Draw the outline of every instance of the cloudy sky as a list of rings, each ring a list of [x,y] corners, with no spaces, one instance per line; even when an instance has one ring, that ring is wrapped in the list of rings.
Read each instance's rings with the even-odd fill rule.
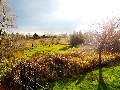
[[[17,31],[24,34],[31,33],[31,34],[36,33],[40,34],[49,33],[72,33],[73,31],[86,30],[90,28],[92,23],[97,22],[104,19],[114,17],[119,17],[120,15],[120,9],[119,5],[120,1],[118,0],[7,0],[7,1],[10,5],[12,9],[17,15],[17,21],[18,27]]]

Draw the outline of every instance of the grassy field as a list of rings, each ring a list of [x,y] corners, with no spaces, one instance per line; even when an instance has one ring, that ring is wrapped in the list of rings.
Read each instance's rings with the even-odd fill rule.
[[[25,57],[32,56],[38,54],[51,54],[60,53],[64,53],[68,51],[69,47],[69,45],[64,45],[56,44],[58,45],[52,44],[54,45],[44,45],[46,46],[40,45],[32,49],[26,50],[24,50],[24,53]]]
[[[33,60],[37,58],[40,58],[41,56],[48,55],[53,55],[57,53],[67,53],[69,48],[69,45],[63,45],[57,44],[59,45],[54,45],[50,44],[52,45],[47,45],[43,46],[45,45],[40,45],[36,47],[35,46],[32,50],[32,48],[21,51],[16,52],[12,54],[10,58],[6,58],[6,62],[0,63],[0,77],[4,75],[10,70],[11,70],[11,67],[14,67],[20,62],[28,59],[32,61]]]
[[[55,82],[48,85],[47,89],[49,90],[53,89],[54,90],[120,90],[120,62],[116,62],[118,63],[113,64],[113,66],[109,67],[105,67],[95,70],[87,72],[83,74],[81,74],[75,77],[69,78],[63,78]]]
[[[58,41],[58,39],[56,37],[53,42],[54,44],[51,43],[51,38],[47,38],[41,39],[43,38],[36,40],[24,40],[17,42],[16,43],[17,46],[20,46],[20,50],[18,51],[13,52],[13,53],[8,56],[3,58],[4,60],[4,62],[2,63],[0,63],[0,77],[4,76],[7,72],[11,70],[11,67],[15,67],[18,63],[19,65],[19,62],[26,60],[29,58],[32,60],[36,58],[38,58],[42,55],[43,57],[43,55],[52,54],[50,55],[57,53],[64,53],[68,52],[69,47],[70,48],[68,44],[68,40],[70,39],[62,38],[60,39],[59,42],[61,44],[56,44]],[[32,44],[34,44],[34,46],[32,49]]]
[[[5,57],[6,62],[0,63],[0,78],[5,78],[3,77],[7,75],[11,75],[11,78],[15,78],[13,77],[11,72],[12,68],[17,69],[16,72],[17,71],[21,71],[16,68],[16,66],[19,66],[20,62],[25,62],[23,63],[31,62],[33,67],[34,67],[34,64],[37,64],[37,68],[39,68],[37,73],[41,73],[46,77],[42,77],[38,75],[37,78],[38,82],[47,82],[50,80],[57,81],[47,85],[48,90],[51,90],[52,88],[55,90],[97,90],[98,86],[105,88],[107,89],[100,89],[103,90],[118,90],[116,89],[120,88],[119,83],[120,83],[119,72],[120,68],[119,63],[115,63],[114,65],[111,63],[116,60],[119,55],[120,54],[115,53],[115,54],[106,53],[108,54],[102,53],[101,59],[102,57],[102,64],[107,64],[105,65],[109,66],[113,65],[112,67],[109,67],[95,70],[86,72],[87,73],[82,74],[83,71],[87,69],[91,69],[89,70],[95,69],[98,64],[98,58],[99,56],[96,50],[87,45],[80,45],[76,47],[72,47],[71,49],[70,45],[66,42],[68,42],[68,39],[64,40],[65,39],[61,39],[57,44],[58,40],[57,37],[54,41],[54,44],[51,43],[51,39],[44,39],[36,40],[24,41],[24,47],[19,51],[12,53],[9,57]],[[44,71],[39,67],[43,66]],[[32,43],[34,43],[34,47],[31,47]],[[93,69],[93,65],[95,66]],[[62,68],[60,67],[63,66]]]

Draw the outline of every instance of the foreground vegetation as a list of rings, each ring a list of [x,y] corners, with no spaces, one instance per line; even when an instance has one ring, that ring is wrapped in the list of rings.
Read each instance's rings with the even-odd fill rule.
[[[20,62],[21,62],[25,63],[26,67],[30,62],[32,67],[37,69],[37,73],[36,78],[37,76],[37,82],[41,84],[42,85],[50,85],[48,84],[62,78],[74,77],[78,75],[80,75],[84,72],[86,72],[92,70],[93,68],[97,68],[99,63],[98,60],[99,55],[98,54],[91,46],[87,45],[80,45],[76,47],[71,48],[69,45],[55,44],[49,44],[45,45],[39,44],[38,46],[32,47],[28,49],[23,50],[18,52],[13,53],[9,59],[8,62],[5,62],[1,64],[1,68],[2,68],[0,72],[2,73],[1,79],[3,83],[1,84],[5,87],[10,87],[10,82],[15,82],[17,85],[20,84],[20,75],[19,77],[20,69]],[[119,54],[116,53],[114,54],[107,53],[107,54],[102,53],[102,65],[108,66],[112,65],[113,62],[119,59]],[[55,83],[55,86],[52,88],[56,88],[60,87],[56,85],[58,83],[56,82],[52,85],[51,83],[52,87]],[[64,79],[63,81],[58,81],[64,83]],[[46,87],[49,88],[49,87],[50,86]],[[72,86],[68,87],[71,88],[71,87]],[[15,72],[16,74],[13,73]],[[8,81],[9,78],[9,83]],[[6,59],[7,61],[7,58]],[[27,70],[27,67],[26,68]],[[96,74],[97,76],[97,73]],[[78,78],[79,80],[79,77]],[[69,79],[68,80],[69,82]],[[51,89],[51,86],[50,87]]]
[[[86,72],[75,77],[69,78],[63,78],[53,83],[49,84],[47,88],[49,89],[47,90],[51,90],[52,87],[53,89],[54,90],[119,90],[120,86],[119,84],[120,82],[120,61],[115,63],[114,62],[113,66],[109,67],[104,67],[99,69],[95,69],[91,71],[87,72]]]
[[[56,53],[67,53],[69,48],[69,45],[64,45],[56,44],[58,45],[52,44],[54,45],[50,44],[46,45],[39,44],[38,46],[38,42],[40,41],[35,41],[37,42],[32,41],[32,43],[30,41],[25,43],[26,44],[25,46],[21,48],[24,48],[24,50],[22,50],[14,52],[8,56],[4,57],[4,62],[0,63],[0,77],[4,76],[6,73],[10,71],[10,70],[21,62],[23,62],[29,59],[29,60],[33,61],[32,60],[42,57],[40,56],[50,55],[54,55]],[[35,44],[34,45],[36,46],[32,47],[31,46],[32,44],[34,42]],[[26,43],[30,44],[28,46]]]

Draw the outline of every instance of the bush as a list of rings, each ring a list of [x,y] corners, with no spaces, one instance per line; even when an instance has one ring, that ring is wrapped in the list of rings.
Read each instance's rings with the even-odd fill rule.
[[[39,39],[39,35],[35,33],[33,36],[33,39]]]
[[[77,45],[85,43],[84,42],[84,38],[82,33],[80,31],[79,33],[75,32],[71,35],[70,40],[70,45],[73,47]]]

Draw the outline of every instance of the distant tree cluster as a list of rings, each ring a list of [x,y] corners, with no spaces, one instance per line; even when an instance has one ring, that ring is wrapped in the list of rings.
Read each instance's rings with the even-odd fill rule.
[[[33,36],[33,39],[39,39],[39,36],[36,32]]]
[[[32,39],[36,39],[45,38],[56,38],[58,36],[56,35],[48,35],[50,34],[46,35],[48,34],[39,35],[36,33],[34,33],[32,37]]]

